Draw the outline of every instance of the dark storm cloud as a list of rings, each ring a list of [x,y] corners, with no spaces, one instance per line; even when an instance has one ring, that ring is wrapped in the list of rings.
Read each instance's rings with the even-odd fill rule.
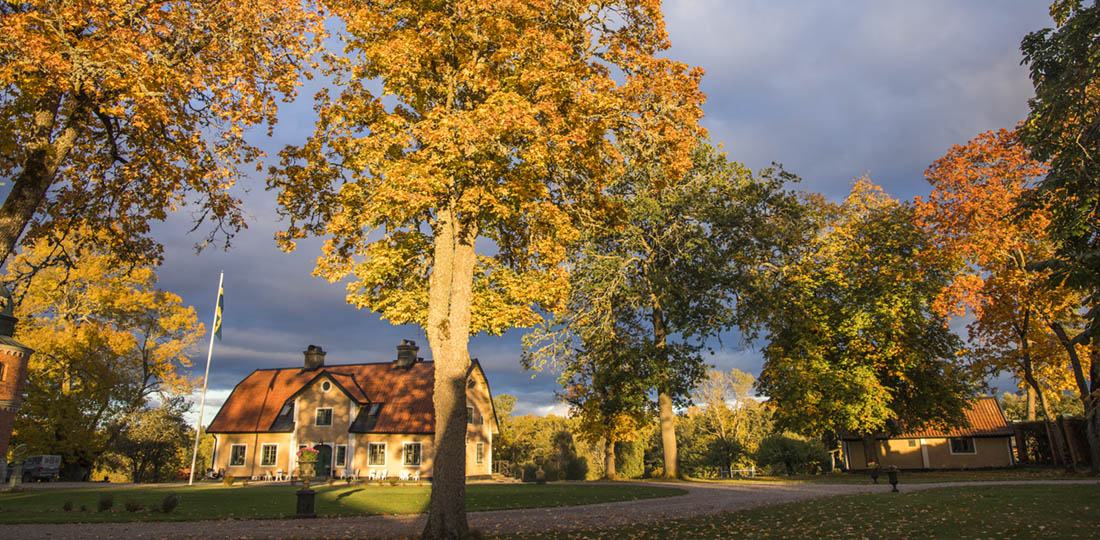
[[[799,189],[818,191],[835,201],[845,197],[853,178],[867,173],[899,199],[927,193],[922,171],[952,145],[963,143],[984,130],[1011,127],[1025,117],[1031,87],[1020,61],[1019,41],[1027,32],[1050,25],[1044,1],[859,2],[725,1],[669,1],[665,6],[674,58],[706,68],[703,88],[708,96],[705,124],[715,142],[723,143],[731,158],[757,169],[777,160],[804,179]],[[370,312],[355,309],[344,302],[344,286],[310,276],[320,244],[303,241],[296,252],[286,255],[275,248],[272,236],[278,227],[273,194],[263,191],[262,172],[243,185],[241,194],[253,219],[250,228],[237,237],[229,253],[211,249],[195,256],[185,216],[175,216],[155,231],[167,248],[160,286],[178,293],[209,324],[219,269],[227,271],[224,341],[216,345],[209,403],[216,409],[233,385],[255,368],[299,366],[302,352],[310,342],[326,347],[329,363],[391,361],[400,339],[415,339],[421,346],[421,356],[431,357],[422,331],[414,327],[393,327]],[[518,413],[562,412],[553,395],[558,387],[554,373],[539,373],[533,378],[519,367],[521,330],[499,338],[480,336],[471,341],[471,356],[481,359],[494,393],[518,396]],[[273,139],[255,139],[273,157],[284,144],[300,143],[313,127],[311,96],[320,83],[313,83],[293,105],[284,106]],[[709,361],[719,368],[759,372],[761,355],[754,349],[741,350],[737,336],[728,334]],[[207,344],[195,352],[193,373],[201,375]]]

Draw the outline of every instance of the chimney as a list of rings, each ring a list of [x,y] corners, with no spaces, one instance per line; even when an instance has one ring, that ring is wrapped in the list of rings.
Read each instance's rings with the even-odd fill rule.
[[[397,346],[398,355],[395,363],[397,367],[404,368],[410,368],[417,360],[417,356],[418,348],[414,341],[408,340],[402,340],[401,344]]]
[[[324,359],[326,352],[319,346],[310,344],[304,354],[304,370],[309,371],[314,371],[324,366]]]

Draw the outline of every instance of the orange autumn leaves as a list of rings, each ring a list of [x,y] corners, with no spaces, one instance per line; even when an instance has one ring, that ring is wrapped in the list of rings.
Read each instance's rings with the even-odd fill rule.
[[[653,55],[669,46],[658,2],[458,1],[435,5],[395,0],[366,4],[330,2],[325,7],[347,25],[347,56],[327,56],[327,72],[339,84],[317,95],[318,127],[306,143],[285,149],[268,185],[279,192],[280,211],[289,221],[277,240],[284,249],[293,249],[296,240],[312,236],[327,238],[314,273],[335,281],[354,276],[348,291],[348,303],[374,310],[393,323],[426,323],[433,252],[441,216],[454,215],[457,222],[491,245],[493,253],[478,254],[474,275],[471,332],[500,333],[512,326],[528,326],[539,320],[539,309],[559,309],[569,285],[563,265],[569,244],[577,238],[579,218],[608,210],[599,192],[623,168],[625,159],[616,144],[628,142],[661,166],[672,179],[689,169],[704,97],[697,87],[702,71]],[[367,84],[366,77],[381,83],[381,90]]]
[[[1008,370],[1021,376],[1022,362],[1031,361],[1039,380],[1048,388],[1061,391],[1072,387],[1072,375],[1065,352],[1048,327],[1076,318],[1080,296],[1063,286],[1052,286],[1049,274],[1028,265],[1053,258],[1054,249],[1045,232],[1050,222],[1049,213],[1041,207],[1021,215],[1019,208],[1033,181],[1046,173],[1045,165],[1032,159],[1015,131],[1002,130],[982,134],[964,146],[956,146],[929,168],[925,176],[934,188],[927,200],[916,199],[917,221],[932,233],[944,257],[953,258],[959,272],[937,301],[933,309],[950,316],[961,316],[969,311],[976,319],[969,327],[979,369],[991,372]]]

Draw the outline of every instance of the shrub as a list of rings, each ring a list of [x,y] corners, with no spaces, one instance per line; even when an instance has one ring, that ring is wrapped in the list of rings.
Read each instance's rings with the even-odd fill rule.
[[[114,502],[113,495],[106,493],[100,495],[97,506],[99,512],[105,512],[111,510]]]
[[[127,500],[124,505],[127,512],[138,512],[144,510],[144,506],[137,502],[132,500]]]
[[[522,480],[525,482],[536,482],[536,473],[538,468],[534,463],[524,464],[522,471]]]
[[[574,456],[566,461],[565,467],[563,472],[565,480],[585,480],[588,472],[588,466],[587,459],[578,456]]]
[[[329,476],[326,481],[327,486],[332,486],[335,484],[336,480],[333,476]]]
[[[81,505],[80,510],[80,512],[87,512],[88,510],[86,506],[85,505]]]
[[[616,471],[618,476],[624,478],[641,478],[644,473],[644,445],[640,442],[616,442],[615,447]]]
[[[247,486],[249,481],[249,478],[247,477],[242,477],[241,481],[241,485],[243,486]]]
[[[222,480],[223,485],[227,487],[231,486],[234,484],[235,478],[234,476],[230,475],[225,475]]]
[[[774,473],[780,473],[788,475],[820,472],[829,458],[828,453],[820,443],[813,441],[806,441],[782,435],[777,435],[766,438],[762,441],[756,455],[756,461],[760,466],[769,468]]]
[[[352,477],[350,476],[348,476],[344,478],[346,485],[350,485],[352,481]]]
[[[176,494],[169,494],[162,500],[160,509],[162,513],[170,513],[179,505],[180,501],[180,496]]]
[[[398,483],[399,479],[396,477],[391,477],[387,479],[391,487],[392,486],[396,486]]]
[[[72,500],[67,500],[63,503],[62,507],[63,511],[68,512],[72,511],[74,506],[74,504]]]

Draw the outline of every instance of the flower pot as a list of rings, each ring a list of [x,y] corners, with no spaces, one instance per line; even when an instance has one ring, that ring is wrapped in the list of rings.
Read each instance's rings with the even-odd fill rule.
[[[889,482],[892,486],[892,492],[898,492],[897,486],[898,480],[898,471],[894,470],[890,470],[888,473],[888,478]]]

